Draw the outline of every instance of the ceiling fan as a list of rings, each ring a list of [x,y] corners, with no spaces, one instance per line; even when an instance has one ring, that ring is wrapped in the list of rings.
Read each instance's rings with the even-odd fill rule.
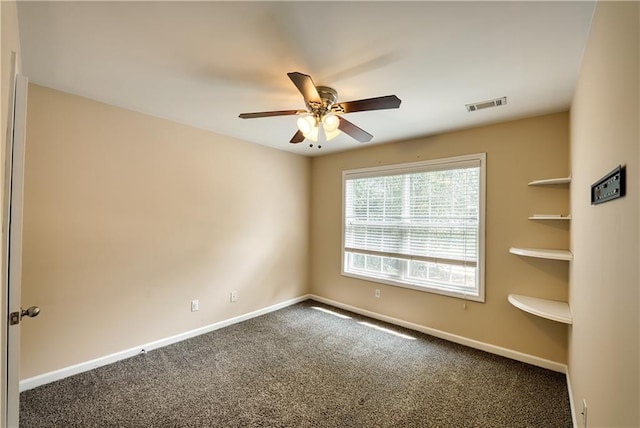
[[[291,115],[298,115],[298,130],[291,139],[289,143],[297,144],[307,139],[315,142],[322,138],[323,133],[326,141],[333,139],[342,131],[360,142],[369,142],[374,136],[345,119],[340,115],[348,113],[372,110],[393,109],[399,107],[401,100],[395,95],[391,95],[346,102],[337,103],[338,92],[332,88],[324,86],[316,86],[310,76],[299,72],[292,72],[288,75],[303,97],[308,110],[287,110],[247,113],[243,113],[238,116],[243,119]]]

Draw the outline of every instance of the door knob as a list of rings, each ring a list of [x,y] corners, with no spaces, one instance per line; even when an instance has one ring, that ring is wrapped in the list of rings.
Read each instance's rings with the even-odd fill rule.
[[[21,314],[20,316],[21,320],[24,316],[32,317],[31,318],[38,316],[39,312],[40,312],[40,308],[36,306],[32,306],[25,310],[21,310]]]
[[[25,310],[22,309],[22,307],[20,312],[16,311],[9,314],[9,325],[16,325],[20,323],[21,319],[25,316],[31,317],[35,317],[40,313],[40,308],[36,306],[32,306]]]

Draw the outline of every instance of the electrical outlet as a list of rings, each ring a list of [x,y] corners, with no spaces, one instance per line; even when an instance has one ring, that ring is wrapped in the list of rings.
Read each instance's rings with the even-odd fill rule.
[[[380,289],[375,289],[375,296],[376,298],[380,298],[381,294]]]
[[[238,298],[238,294],[237,291],[232,291],[230,294],[230,302],[237,302]]]
[[[582,406],[582,413],[581,411],[582,418],[582,422],[583,422],[582,426],[586,428],[587,426],[587,404],[586,399],[583,399]]]
[[[194,312],[199,310],[199,300],[196,299],[191,301],[191,311]]]

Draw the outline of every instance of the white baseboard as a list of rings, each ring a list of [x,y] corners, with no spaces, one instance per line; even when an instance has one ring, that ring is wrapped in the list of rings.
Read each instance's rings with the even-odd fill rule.
[[[318,296],[309,294],[285,301],[265,308],[166,338],[131,348],[71,366],[29,378],[20,381],[20,392],[35,388],[42,385],[109,364],[146,352],[172,344],[234,324],[290,306],[297,303],[310,299],[379,320],[424,333],[456,343],[544,368],[567,374],[567,365],[556,362],[456,335],[373,312]],[[569,388],[569,393],[573,417],[575,417],[574,405]]]
[[[572,418],[572,424],[573,428],[578,427],[576,416],[577,418],[575,403],[573,397],[572,389],[571,385],[569,369],[566,372],[566,377],[568,393]]]
[[[24,391],[77,374],[87,371],[131,357],[146,352],[175,343],[237,323],[272,312],[283,308],[310,299],[311,295],[305,295],[242,315],[166,338],[121,351],[112,354],[64,368],[29,378],[20,381],[20,392]]]
[[[546,359],[523,353],[498,346],[478,341],[406,321],[373,312],[315,295],[310,295],[311,299],[352,312],[420,332],[453,342],[498,355],[561,373],[567,373],[567,365]]]

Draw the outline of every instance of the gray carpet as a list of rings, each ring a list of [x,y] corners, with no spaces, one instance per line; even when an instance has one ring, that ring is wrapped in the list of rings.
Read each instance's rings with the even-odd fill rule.
[[[302,303],[176,344],[24,392],[20,396],[21,427],[419,427],[570,427],[572,423],[566,381],[564,375],[447,342],[430,336],[382,323],[310,301]],[[411,336],[413,341],[359,323],[366,322]],[[352,318],[343,319],[312,307],[329,309]]]

